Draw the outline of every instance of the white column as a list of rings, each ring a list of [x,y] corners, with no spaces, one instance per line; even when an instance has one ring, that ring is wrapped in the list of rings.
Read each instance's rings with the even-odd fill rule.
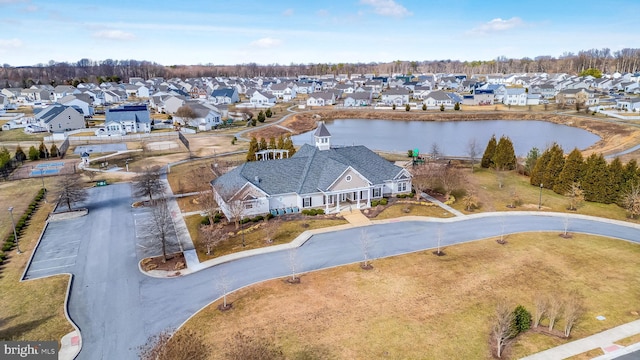
[[[330,195],[324,194],[325,200],[325,214],[327,214],[329,210],[329,199]]]
[[[336,212],[340,212],[340,200],[341,194],[336,194]]]
[[[371,195],[372,189],[373,188],[369,187],[367,193],[367,208],[371,207]]]
[[[361,207],[360,203],[361,197],[361,189],[357,191],[356,202],[357,200],[357,209],[360,209]]]

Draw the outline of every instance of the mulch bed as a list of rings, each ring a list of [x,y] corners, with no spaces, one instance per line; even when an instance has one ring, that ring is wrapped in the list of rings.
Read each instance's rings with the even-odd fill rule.
[[[183,253],[174,254],[168,255],[168,259],[165,261],[162,255],[157,257],[147,258],[142,261],[142,266],[143,270],[147,271],[154,270],[175,271],[179,270],[184,269],[186,265]]]

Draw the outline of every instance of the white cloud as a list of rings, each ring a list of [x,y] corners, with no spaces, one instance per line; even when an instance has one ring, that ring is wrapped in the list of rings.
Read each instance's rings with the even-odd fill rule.
[[[23,45],[23,43],[20,39],[14,38],[10,39],[0,39],[0,49],[4,49],[19,48]]]
[[[384,16],[398,17],[398,18],[411,15],[413,14],[403,6],[397,3],[393,0],[360,0],[360,4],[372,6],[374,13]]]
[[[512,17],[511,19],[505,20],[500,18],[496,18],[473,29],[468,33],[485,34],[505,31],[514,28],[519,27],[524,25],[524,22],[518,17]]]
[[[282,44],[281,40],[268,37],[264,38],[262,38],[257,40],[250,43],[251,46],[255,46],[260,48],[264,48],[264,49],[276,47]]]
[[[135,39],[135,35],[132,33],[119,30],[104,30],[102,31],[93,32],[92,36],[95,38],[113,40],[118,40],[123,41]]]
[[[330,15],[329,14],[329,12],[327,10],[323,9],[319,10],[318,9],[317,14],[318,16],[322,16],[322,17]]]
[[[287,9],[281,14],[284,16],[290,16],[294,15],[294,10],[290,8],[288,9]]]

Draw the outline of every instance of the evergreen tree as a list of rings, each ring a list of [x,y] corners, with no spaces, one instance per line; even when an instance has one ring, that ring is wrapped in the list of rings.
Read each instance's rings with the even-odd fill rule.
[[[456,102],[454,106],[454,110],[458,111],[460,110],[460,106],[459,102]]]
[[[27,157],[20,145],[18,144],[16,148],[15,154],[14,156],[16,160],[20,162],[24,162],[25,161]]]
[[[484,168],[488,168],[493,167],[493,158],[495,154],[497,145],[497,142],[494,134],[489,141],[486,148],[481,161],[481,166]]]
[[[256,161],[256,154],[259,150],[259,145],[257,139],[254,137],[252,137],[249,144],[248,152],[246,158],[247,161]]]
[[[427,108],[426,104],[423,104],[422,106],[422,110],[425,111],[427,110]]]
[[[39,158],[41,159],[45,159],[46,157],[47,149],[43,141],[41,141],[41,142],[38,149],[39,153]]]
[[[533,168],[531,172],[530,179],[530,185],[538,186],[543,183],[543,176],[546,172],[547,167],[551,158],[551,151],[549,147],[538,157]]]
[[[291,157],[295,154],[296,150],[290,135],[291,134],[287,134],[287,135],[284,142],[284,149],[289,150],[288,156]]]
[[[535,166],[537,161],[540,156],[540,152],[538,148],[537,147],[533,147],[529,152],[525,160],[525,174],[530,176]]]
[[[550,149],[551,156],[547,165],[545,171],[542,176],[542,181],[544,188],[553,189],[553,187],[558,180],[558,178],[564,166],[564,153],[561,147],[555,142]]]
[[[259,146],[259,150],[266,150],[267,148],[267,143],[265,139],[266,138],[261,138],[260,141]]]
[[[637,186],[640,182],[640,175],[638,165],[635,159],[631,159],[624,167],[623,171],[622,184],[620,191],[623,194],[629,193],[629,192],[633,186]],[[623,206],[623,201],[622,197],[617,201],[618,205]]]
[[[268,108],[265,112],[265,116],[268,118],[271,118],[273,114],[273,113],[271,109],[272,108]]]
[[[606,195],[606,189],[608,174],[608,166],[602,154],[597,154],[593,153],[585,160],[585,171],[583,179],[581,182],[581,186],[584,192],[585,201],[604,202]]]
[[[277,145],[276,149],[284,149],[284,136],[282,135],[281,134],[278,138]]]
[[[33,161],[39,159],[39,151],[34,147],[36,146],[31,146],[29,149],[28,154],[28,158]]]
[[[11,159],[10,153],[6,147],[2,147],[0,150],[0,169],[4,168],[10,161]]]
[[[445,107],[444,104],[441,104],[440,109],[440,111],[445,111]]]
[[[616,157],[608,166],[608,171],[607,184],[605,188],[605,204],[614,203],[618,202],[621,198],[621,191],[623,188],[624,171],[624,167],[620,159]]]
[[[512,141],[506,136],[502,136],[499,141],[495,149],[495,152],[492,159],[494,166],[497,170],[511,170],[515,169],[516,162],[516,158],[514,149]]]
[[[406,104],[405,109],[407,112],[410,111],[410,105],[408,104]]]
[[[268,148],[271,149],[277,149],[276,145],[276,141],[274,137],[271,137],[269,141]],[[274,159],[274,155],[276,155],[272,153],[268,155],[270,159]]]
[[[584,171],[584,160],[581,152],[576,147],[567,157],[565,161],[564,166],[558,177],[558,178],[553,188],[553,191],[559,194],[564,195],[570,190],[571,184],[580,182]]]
[[[264,123],[266,119],[266,117],[265,113],[261,110],[258,114],[257,120],[262,123]]]
[[[53,157],[58,157],[58,149],[54,142],[51,146],[50,151],[50,156]]]

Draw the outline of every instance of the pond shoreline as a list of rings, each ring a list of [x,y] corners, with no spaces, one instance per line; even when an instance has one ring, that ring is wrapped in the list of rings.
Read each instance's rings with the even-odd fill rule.
[[[587,156],[595,151],[605,154],[616,153],[640,144],[640,129],[627,125],[621,124],[612,120],[595,118],[578,114],[560,114],[553,112],[479,111],[420,112],[416,111],[406,112],[402,110],[388,111],[362,110],[310,110],[293,115],[278,126],[269,126],[252,132],[247,135],[251,136],[268,138],[289,134],[296,135],[316,129],[318,120],[352,119],[370,119],[416,121],[468,121],[491,120],[508,120],[512,121],[527,120],[540,120],[582,129],[599,136],[601,140],[595,143],[582,152]]]

